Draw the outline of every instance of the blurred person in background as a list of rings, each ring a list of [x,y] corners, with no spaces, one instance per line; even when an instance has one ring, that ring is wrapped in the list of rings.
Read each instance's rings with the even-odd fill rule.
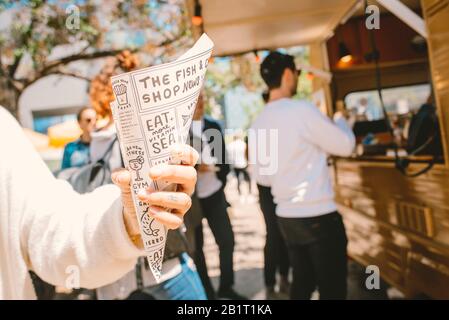
[[[64,149],[62,164],[61,169],[65,169],[75,167],[80,167],[90,162],[90,151],[91,133],[95,130],[96,122],[96,111],[92,108],[88,107],[84,107],[77,113],[77,119],[79,126],[82,131],[80,138],[73,142],[67,144]]]
[[[203,259],[197,259],[197,256],[204,253],[197,253],[196,234],[200,227],[202,231],[202,224],[204,216],[201,207],[197,194],[194,192],[191,197],[192,201],[192,205],[188,212],[189,213],[188,218],[186,215],[185,224],[186,230],[185,234],[187,239],[189,254],[193,257],[194,261],[199,273],[208,299],[212,300],[216,298],[214,290],[210,281],[208,276],[204,281],[201,273],[205,272],[207,276],[207,267],[205,262],[204,255],[203,255]],[[188,144],[192,146],[200,146],[201,142],[198,137],[194,137],[191,133],[189,137],[189,141],[190,140]]]
[[[272,129],[276,130],[278,140],[273,154],[268,155],[268,163],[261,163],[261,158],[257,157],[259,151],[273,150],[272,145],[267,146],[267,139],[259,140],[257,136],[250,140],[250,149],[251,163],[255,163],[254,174],[262,179],[267,179],[276,205],[276,212],[281,231],[287,243],[290,261],[293,269],[293,281],[290,292],[290,299],[309,299],[317,287],[321,299],[345,299],[347,292],[347,239],[343,222],[334,200],[334,194],[327,161],[328,155],[347,156],[351,155],[355,146],[355,138],[352,130],[345,120],[341,113],[336,113],[333,121],[324,116],[315,105],[305,100],[296,101],[291,98],[296,95],[300,71],[296,67],[293,56],[271,51],[261,65],[261,75],[270,90],[269,102],[252,125],[252,132],[268,132]]]
[[[225,143],[222,130],[218,122],[204,115],[204,95],[200,94],[193,118],[193,124],[191,130],[191,134],[195,138],[202,142],[200,153],[201,161],[197,167],[198,175],[198,184],[196,190],[196,196],[198,197],[202,212],[208,223],[219,249],[220,271],[220,282],[219,289],[217,293],[217,298],[240,300],[246,298],[239,294],[233,289],[234,281],[233,259],[234,247],[234,235],[230,219],[227,210],[229,206],[224,191],[227,181],[227,176],[230,172],[230,168],[227,162]],[[208,274],[203,249],[204,242],[202,225],[199,225],[195,233],[196,255],[195,260],[204,286],[209,297],[215,296]]]
[[[227,145],[227,150],[231,165],[237,179],[237,186],[238,192],[241,197],[242,194],[241,189],[241,185],[242,179],[248,183],[249,193],[251,195],[251,180],[249,175],[247,171],[248,164],[247,157],[247,143],[244,141],[242,132],[239,132],[234,135],[232,142]]]

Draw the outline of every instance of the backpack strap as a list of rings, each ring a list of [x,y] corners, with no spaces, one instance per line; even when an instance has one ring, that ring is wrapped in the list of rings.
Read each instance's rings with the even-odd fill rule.
[[[96,176],[100,170],[100,168],[104,168],[108,171],[110,172],[110,166],[109,161],[112,155],[112,151],[115,145],[118,140],[118,136],[116,134],[115,136],[112,142],[111,142],[101,158],[100,158],[94,163],[95,167],[91,172],[90,179],[89,177],[89,182],[93,181],[93,180]],[[100,186],[101,185],[108,183],[108,175],[104,174],[103,175]],[[120,154],[121,161],[123,164],[123,161],[121,155],[121,151]]]
[[[117,134],[106,150],[103,155],[100,159],[99,161],[103,160],[104,161],[109,160],[110,156],[111,158],[113,148],[115,144],[118,140],[118,137]],[[123,160],[122,161],[123,163]]]
[[[141,257],[140,256],[137,260],[137,262],[135,268],[135,272],[137,287],[137,288],[140,292],[144,287],[143,283],[142,270],[142,259],[145,259]]]

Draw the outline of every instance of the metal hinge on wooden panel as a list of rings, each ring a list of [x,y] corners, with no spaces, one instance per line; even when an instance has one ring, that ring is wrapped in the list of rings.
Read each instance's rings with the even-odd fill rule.
[[[396,213],[398,226],[420,234],[429,237],[433,237],[435,234],[435,230],[433,216],[431,208],[423,206],[405,202],[396,202],[395,205],[396,209]]]

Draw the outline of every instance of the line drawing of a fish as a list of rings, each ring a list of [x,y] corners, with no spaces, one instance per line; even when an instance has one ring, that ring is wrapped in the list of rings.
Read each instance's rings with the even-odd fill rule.
[[[150,236],[153,236],[157,237],[160,231],[160,229],[154,228],[153,225],[155,219],[151,219],[149,215],[148,216],[149,207],[148,207],[142,212],[144,213],[142,216],[141,221],[144,233]]]

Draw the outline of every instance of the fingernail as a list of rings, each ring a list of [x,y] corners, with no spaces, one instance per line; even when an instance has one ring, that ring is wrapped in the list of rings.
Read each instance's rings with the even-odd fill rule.
[[[137,194],[140,199],[142,200],[147,198],[148,197],[148,193],[147,190],[143,189],[142,189],[140,190],[139,190],[138,194]]]
[[[183,149],[182,147],[178,145],[174,145],[171,150],[171,153],[172,157],[180,159],[181,157],[182,159],[183,153]]]
[[[162,175],[163,171],[161,167],[155,166],[157,167],[152,167],[150,170],[150,175],[154,177],[158,177],[158,176]]]
[[[149,211],[150,215],[154,215],[153,216],[159,213],[160,211],[161,213],[161,209],[157,207],[151,206],[150,205],[148,213]]]

